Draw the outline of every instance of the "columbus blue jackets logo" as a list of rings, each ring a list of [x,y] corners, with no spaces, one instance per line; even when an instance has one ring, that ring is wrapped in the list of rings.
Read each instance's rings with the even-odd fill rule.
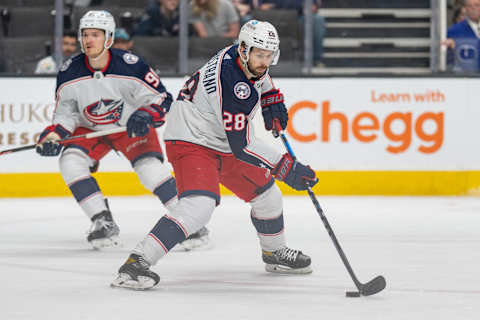
[[[234,94],[235,94],[237,98],[244,100],[249,98],[251,93],[251,90],[248,84],[244,82],[238,82],[234,87]]]
[[[84,114],[87,120],[93,123],[102,125],[114,123],[118,121],[121,117],[124,106],[124,103],[121,99],[117,100],[101,99],[101,100],[91,104],[87,106],[84,110]]]

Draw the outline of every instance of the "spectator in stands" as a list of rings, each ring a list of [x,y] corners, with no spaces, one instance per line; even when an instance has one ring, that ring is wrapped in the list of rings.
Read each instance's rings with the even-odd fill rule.
[[[240,28],[239,17],[231,1],[232,0],[193,0],[191,4],[191,14],[190,21],[193,25],[194,30],[197,35],[202,38],[211,37],[237,38]]]
[[[71,56],[77,51],[77,35],[75,31],[64,31],[62,42],[62,53],[64,61]],[[58,71],[57,65],[54,56],[50,55],[40,60],[37,64],[34,73],[37,74],[56,74]]]
[[[133,45],[133,41],[126,30],[123,28],[116,28],[115,30],[114,39],[114,43],[111,48],[117,48],[122,50],[129,51]]]
[[[240,24],[242,25],[252,19],[251,10],[252,12],[253,6],[253,2],[257,0],[232,0],[232,2],[237,11],[238,14],[240,18]]]
[[[455,24],[448,29],[447,34],[447,39],[444,43],[447,47],[451,48],[455,48],[456,44],[455,39],[460,38],[467,38],[480,39],[480,0],[465,0],[465,11],[466,19],[460,22]]]
[[[321,0],[314,0],[312,9],[313,15],[313,54],[314,66],[319,67],[323,67],[322,61],[323,57],[323,40],[326,33],[326,19],[318,14],[318,10],[321,4]],[[259,10],[284,9],[293,9],[298,10],[300,23],[303,25],[304,21],[303,10],[304,4],[304,0],[258,0],[255,8]]]
[[[466,0],[464,3],[466,18],[462,21],[451,26],[447,32],[447,39],[441,43],[449,49],[447,53],[447,65],[449,69],[458,72],[478,72],[480,68],[480,0]]]
[[[141,36],[178,36],[179,30],[179,0],[156,0],[150,5],[141,19],[134,32],[134,35]]]
[[[466,17],[466,10],[465,6],[460,6],[454,10],[452,20],[453,24],[456,24],[462,22]]]

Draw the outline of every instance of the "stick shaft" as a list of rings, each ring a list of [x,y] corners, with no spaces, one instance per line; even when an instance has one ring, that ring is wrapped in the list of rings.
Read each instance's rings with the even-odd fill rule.
[[[126,131],[126,127],[119,127],[113,129],[94,132],[92,132],[85,134],[74,136],[73,136],[58,140],[58,142],[63,144],[63,143],[75,141],[77,140],[88,139],[114,134],[124,132]]]
[[[361,292],[362,285],[356,276],[352,268],[331,227],[318,201],[309,184],[306,182],[307,189],[309,196],[327,231],[342,261],[354,283],[358,290]],[[297,159],[284,133],[279,133],[283,143],[288,152],[293,159]]]
[[[119,133],[126,131],[126,127],[119,127],[113,129],[100,131],[96,132],[92,132],[85,134],[73,136],[58,140],[56,141],[63,144],[64,143],[71,142],[79,140],[88,139]],[[28,150],[34,149],[36,146],[36,144],[33,144],[0,151],[0,156],[12,153]]]

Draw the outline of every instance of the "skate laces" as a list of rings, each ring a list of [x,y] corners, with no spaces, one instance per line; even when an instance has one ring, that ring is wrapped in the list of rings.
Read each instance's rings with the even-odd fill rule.
[[[100,217],[100,218],[94,220],[88,232],[89,234],[103,229],[103,228],[107,230],[113,229],[114,225],[114,223],[115,222],[106,220],[104,217]]]
[[[131,259],[135,261],[135,262],[132,263],[137,263],[141,268],[147,270],[150,268],[150,264],[146,261],[144,257],[140,255],[134,255],[130,257],[129,260]]]
[[[291,249],[287,247],[285,247],[275,251],[275,255],[277,255],[281,260],[294,261],[295,261],[300,251],[298,250]]]

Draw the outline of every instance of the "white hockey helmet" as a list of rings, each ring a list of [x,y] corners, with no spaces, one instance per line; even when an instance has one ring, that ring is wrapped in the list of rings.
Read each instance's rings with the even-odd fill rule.
[[[82,52],[84,52],[83,44],[81,39],[82,37],[82,30],[90,28],[104,30],[105,32],[105,39],[104,48],[106,49],[110,48],[113,43],[114,37],[115,27],[115,21],[112,15],[108,11],[102,10],[91,10],[84,14],[80,20],[78,34],[78,39],[80,43]],[[112,39],[111,43],[108,46],[107,44],[110,39]]]
[[[276,28],[271,23],[264,21],[250,20],[242,26],[238,38],[240,59],[246,64],[248,61],[250,51],[252,47],[272,51],[275,53],[272,61],[272,65],[277,64],[279,58],[280,52],[279,46],[280,42]],[[241,44],[245,44],[246,61],[240,53]]]

